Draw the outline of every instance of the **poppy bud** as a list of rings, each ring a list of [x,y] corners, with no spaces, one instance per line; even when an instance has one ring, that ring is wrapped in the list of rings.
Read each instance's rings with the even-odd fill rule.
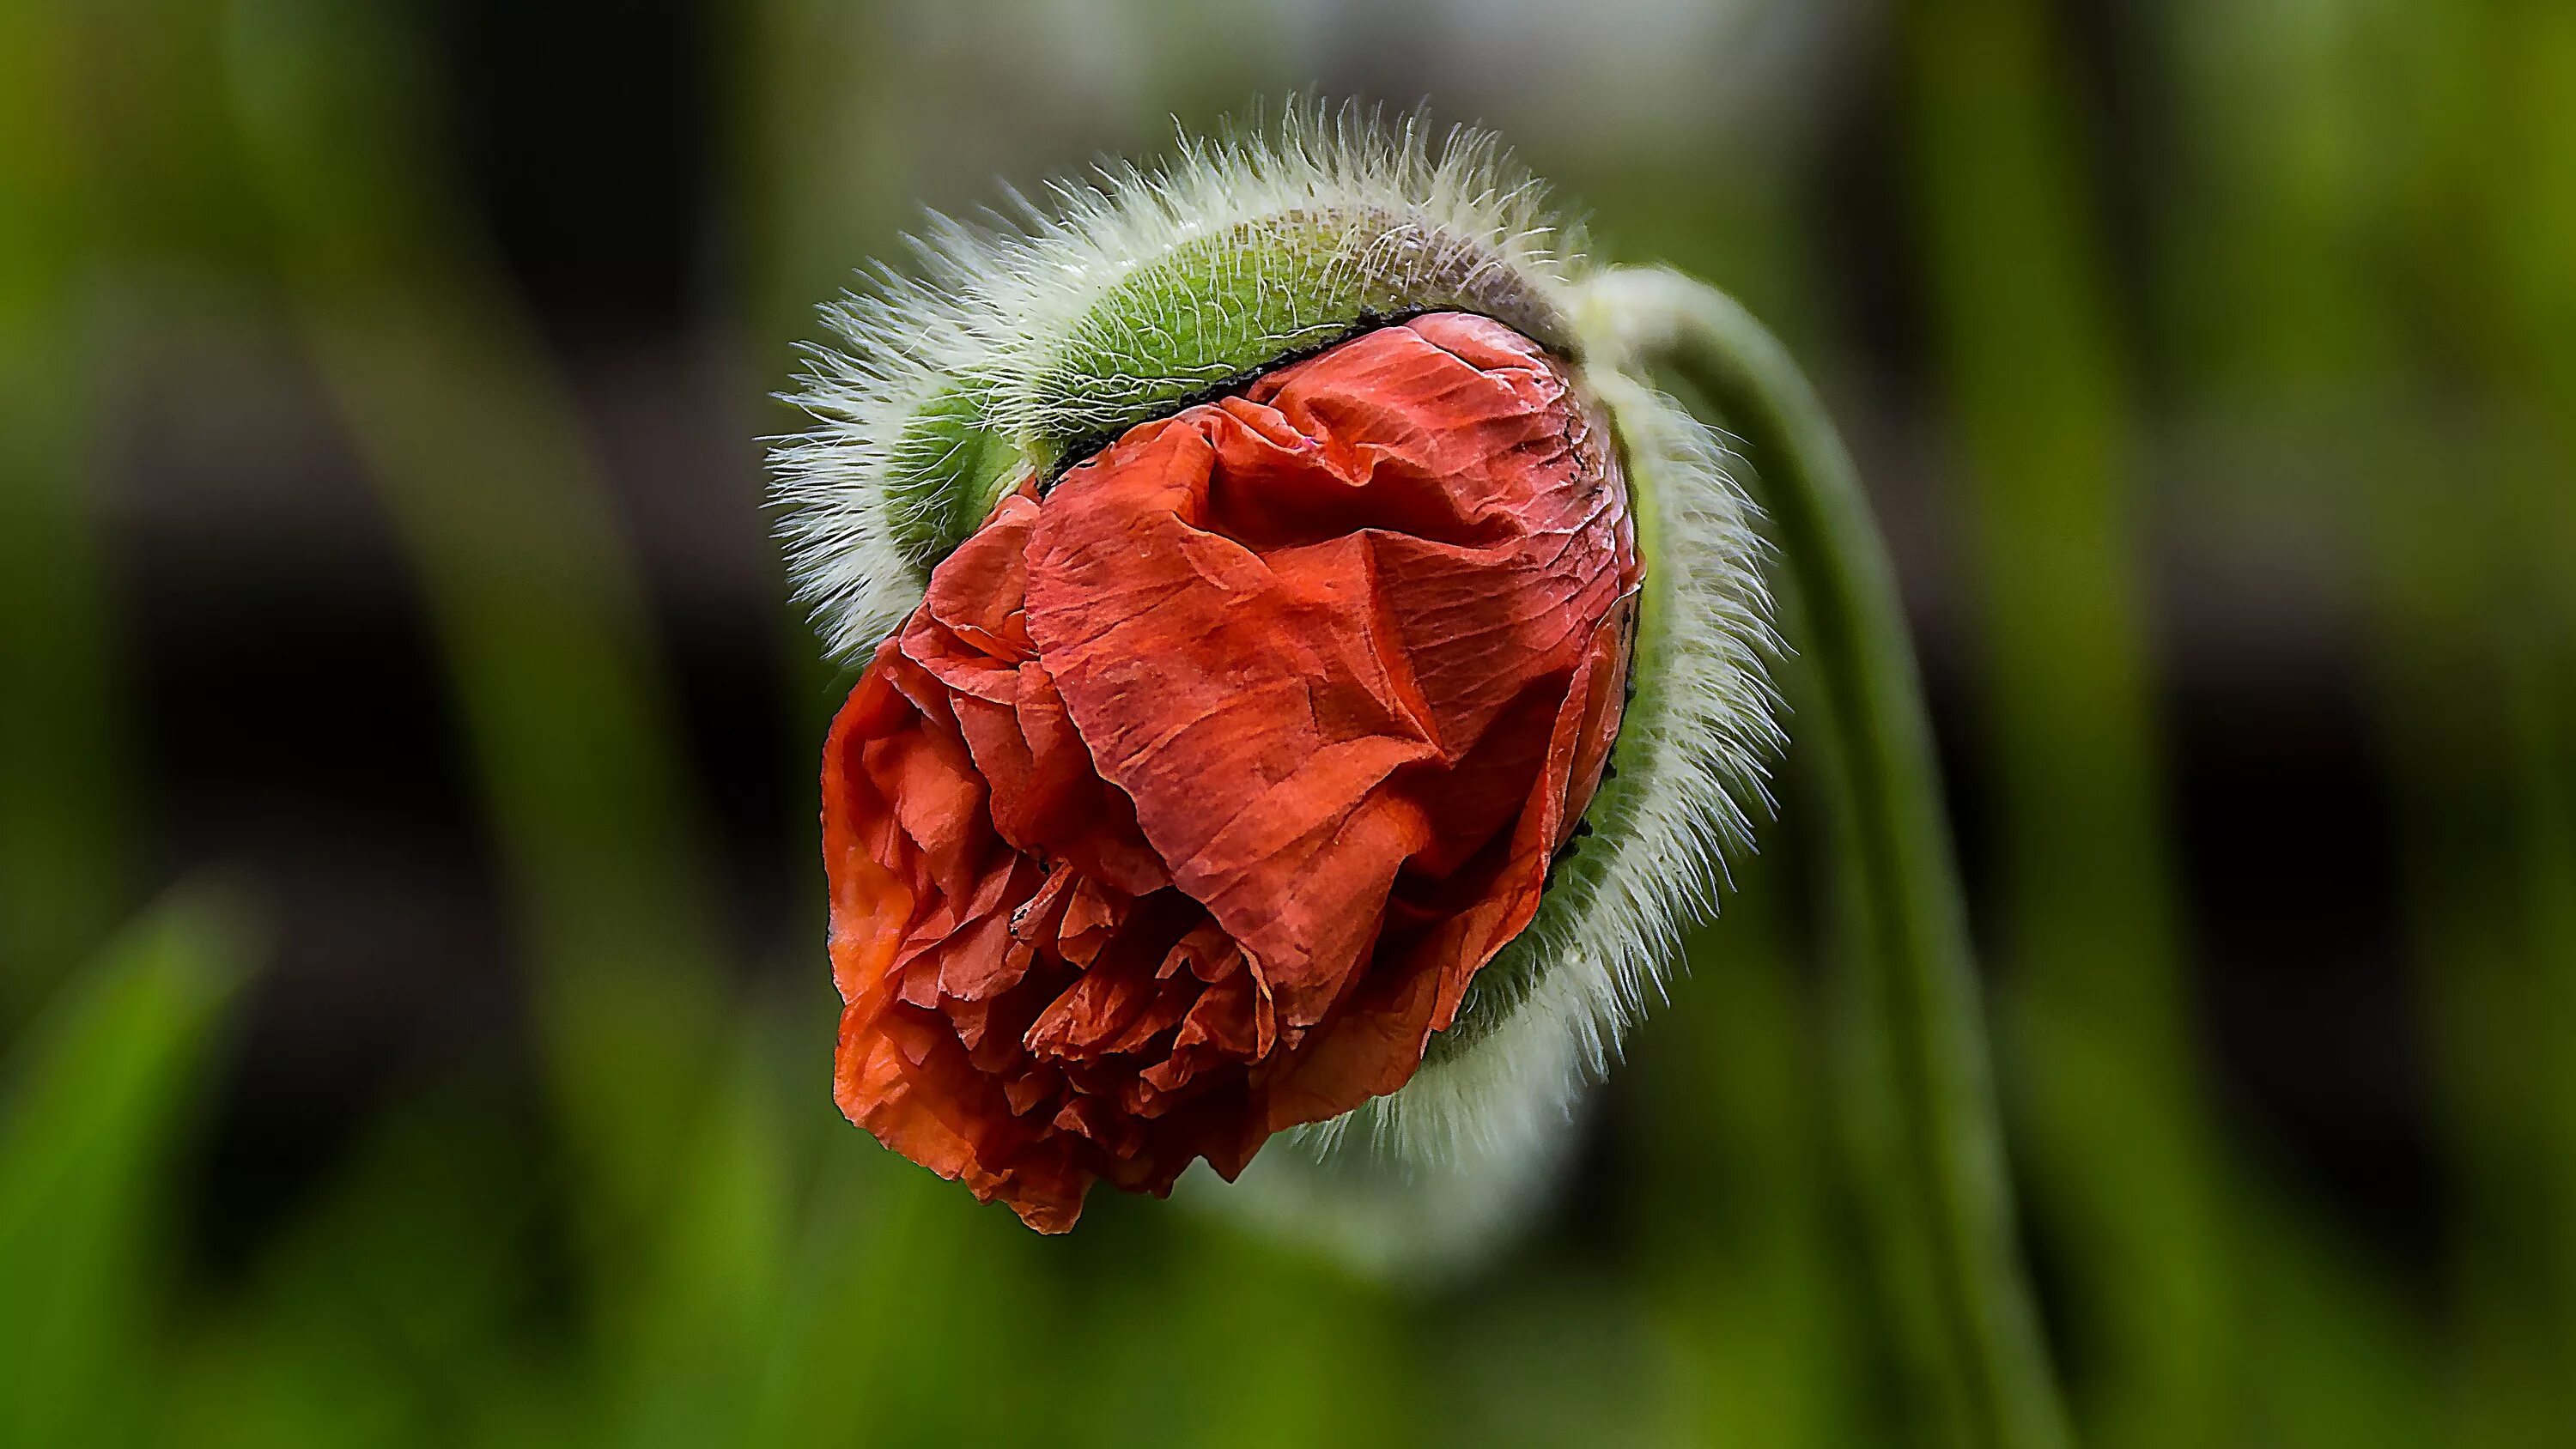
[[[821,783],[833,970],[845,1004],[835,1074],[839,1105],[887,1144],[1051,1232],[1071,1226],[1093,1181],[1160,1194],[1196,1159],[1232,1179],[1275,1134],[1312,1124],[1310,1154],[1381,1147],[1411,1161],[1516,1151],[1599,1070],[1672,961],[1678,929],[1712,905],[1723,849],[1741,844],[1776,730],[1758,658],[1770,639],[1749,514],[1707,431],[1648,389],[1587,362],[1571,299],[1585,269],[1488,138],[1299,112],[1268,138],[1186,145],[1170,169],[1057,188],[1057,210],[1003,234],[939,226],[919,280],[888,277],[832,313],[852,352],[823,352],[800,400],[817,423],[779,452],[797,571],[828,640],[869,660],[829,735]]]

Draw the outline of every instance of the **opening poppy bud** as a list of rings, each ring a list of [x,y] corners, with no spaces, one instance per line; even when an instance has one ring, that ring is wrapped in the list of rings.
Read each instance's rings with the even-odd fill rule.
[[[1198,1159],[1232,1179],[1280,1132],[1309,1160],[1380,1148],[1418,1167],[1478,1154],[1481,1193],[1599,1070],[1671,961],[1678,927],[1711,904],[1721,849],[1738,843],[1776,734],[1758,657],[1770,637],[1748,510],[1708,433],[1654,392],[1584,361],[1579,264],[1489,139],[1303,111],[1268,139],[1191,144],[1165,173],[1111,173],[1014,234],[935,229],[924,280],[889,277],[833,313],[855,352],[823,354],[801,400],[819,423],[779,451],[797,568],[830,639],[868,662],[828,735],[821,790],[833,968],[843,999],[835,1094],[846,1114],[894,1148],[1052,1232],[1071,1226],[1093,1181],[1161,1194]]]
[[[1039,494],[1028,479],[936,570],[912,620],[880,647],[831,732],[823,799],[835,971],[846,1002],[836,1074],[840,1106],[891,1146],[1053,1231],[1070,1226],[1094,1178],[1161,1194],[1199,1156],[1231,1178],[1273,1132],[1334,1117],[1406,1084],[1478,973],[1535,915],[1552,856],[1572,837],[1618,733],[1639,568],[1625,491],[1602,421],[1577,400],[1565,369],[1519,335],[1483,317],[1440,313],[1369,332],[1228,397],[1138,426]]]

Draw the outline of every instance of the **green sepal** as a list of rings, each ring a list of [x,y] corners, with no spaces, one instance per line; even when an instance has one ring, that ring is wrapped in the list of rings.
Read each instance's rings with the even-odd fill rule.
[[[926,579],[930,571],[982,523],[1010,483],[1027,472],[1031,464],[1020,448],[991,426],[984,390],[970,383],[957,383],[930,398],[906,423],[892,451],[886,471],[887,516],[896,550]]]
[[[1262,373],[1379,325],[1434,311],[1457,310],[1488,315],[1555,349],[1570,350],[1571,338],[1557,311],[1488,247],[1383,209],[1347,206],[1285,211],[1254,218],[1177,245],[1108,288],[1065,332],[1063,342],[1027,380],[1020,406],[1029,421],[1030,451],[1047,471],[1087,456],[1129,428],[1247,384]]]

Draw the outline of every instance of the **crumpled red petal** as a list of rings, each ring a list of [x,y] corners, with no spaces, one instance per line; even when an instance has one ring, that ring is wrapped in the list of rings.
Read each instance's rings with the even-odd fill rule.
[[[893,1148],[1054,1232],[1070,1227],[1092,1180],[1160,1194],[1198,1156],[1232,1177],[1274,1131],[1330,1117],[1405,1084],[1478,970],[1533,917],[1549,864],[1593,793],[1618,726],[1639,563],[1609,443],[1558,365],[1499,323],[1447,313],[1373,331],[1223,399],[1138,428],[1061,478],[1042,503],[1025,484],[935,572],[922,606],[878,652],[833,726],[823,765],[823,806],[835,976],[845,1001],[835,1091],[843,1110]]]

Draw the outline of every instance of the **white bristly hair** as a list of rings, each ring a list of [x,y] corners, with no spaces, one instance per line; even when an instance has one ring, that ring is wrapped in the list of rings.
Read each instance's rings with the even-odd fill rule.
[[[822,314],[847,350],[808,345],[801,390],[788,399],[814,421],[806,432],[772,440],[771,460],[792,578],[828,651],[844,659],[862,655],[903,622],[923,596],[927,577],[898,547],[897,501],[886,485],[887,470],[906,425],[969,364],[986,356],[965,298],[936,281],[917,279],[880,268],[868,275],[868,291],[846,293]]]

